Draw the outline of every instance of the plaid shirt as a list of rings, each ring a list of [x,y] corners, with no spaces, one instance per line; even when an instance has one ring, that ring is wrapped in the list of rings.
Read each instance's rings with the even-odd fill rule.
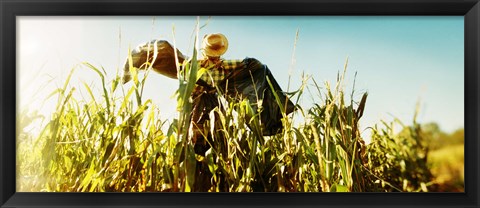
[[[200,66],[207,69],[205,73],[203,73],[200,79],[206,82],[210,87],[216,87],[216,83],[218,83],[225,79],[225,78],[231,71],[236,70],[240,70],[245,69],[245,65],[242,60],[220,60],[220,62],[215,63],[208,59],[200,61]],[[198,94],[205,91],[202,86],[197,85],[194,90],[192,94]]]

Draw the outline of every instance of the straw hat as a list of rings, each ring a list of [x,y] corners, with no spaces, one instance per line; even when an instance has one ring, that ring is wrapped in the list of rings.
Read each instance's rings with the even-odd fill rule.
[[[224,54],[228,48],[228,41],[226,37],[222,34],[218,33],[213,33],[215,34],[211,34],[205,35],[202,43],[202,47],[206,56],[213,57],[218,57]]]

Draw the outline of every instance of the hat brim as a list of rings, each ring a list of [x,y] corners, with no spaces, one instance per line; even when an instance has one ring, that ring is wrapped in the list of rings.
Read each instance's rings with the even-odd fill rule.
[[[204,48],[204,51],[205,55],[214,57],[218,57],[222,55],[226,52],[227,48],[228,47],[224,46],[220,48],[215,50],[208,48]]]

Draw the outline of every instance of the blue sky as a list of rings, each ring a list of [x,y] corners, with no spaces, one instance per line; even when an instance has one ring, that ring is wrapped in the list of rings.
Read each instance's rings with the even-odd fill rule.
[[[258,16],[252,17],[214,16],[200,18],[200,24],[209,23],[199,31],[200,38],[207,33],[219,32],[225,34],[229,40],[229,48],[224,57],[228,59],[256,58],[268,66],[281,86],[286,91],[290,71],[291,83],[289,89],[294,90],[300,86],[302,73],[310,75],[323,87],[324,81],[334,83],[338,71],[342,71],[347,56],[349,60],[346,78],[346,91],[349,95],[357,71],[355,99],[359,100],[362,92],[368,92],[369,96],[361,126],[362,130],[383,120],[389,121],[396,117],[407,124],[411,124],[416,102],[421,101],[419,122],[437,122],[443,130],[450,131],[464,127],[464,24],[462,16],[414,16],[410,17],[352,16]],[[83,62],[88,62],[96,66],[103,66],[111,78],[122,68],[129,48],[152,39],[164,39],[173,43],[173,28],[177,48],[191,57],[197,16],[159,17],[17,17],[17,71],[20,108],[40,109],[40,105],[27,104],[42,99],[52,91],[56,83],[61,84],[72,68]],[[175,80],[153,73],[148,76],[145,95],[161,107],[162,119],[172,119],[175,115],[175,100],[171,97],[179,83]],[[84,82],[99,86],[100,80],[92,72],[85,69],[77,69],[72,83]],[[48,113],[52,105],[47,103],[41,107],[42,112]],[[311,102],[307,95],[301,103],[308,107]],[[55,80],[39,91],[41,85],[51,79]],[[299,33],[294,55],[295,36],[297,29]]]

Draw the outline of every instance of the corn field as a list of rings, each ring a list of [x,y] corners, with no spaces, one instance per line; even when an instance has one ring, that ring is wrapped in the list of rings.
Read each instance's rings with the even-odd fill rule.
[[[363,94],[359,100],[355,101],[352,92],[349,103],[343,88],[347,65],[343,73],[339,73],[335,85],[331,86],[327,81],[322,89],[314,79],[304,78],[303,84],[291,97],[297,97],[297,107],[295,114],[301,114],[306,120],[294,125],[293,116],[284,114],[282,121],[284,128],[281,133],[273,136],[263,136],[260,132],[260,120],[248,100],[237,100],[222,95],[218,97],[220,105],[210,113],[210,120],[204,132],[211,135],[211,147],[204,156],[194,154],[194,144],[188,138],[189,118],[192,107],[189,97],[201,69],[195,64],[191,64],[179,73],[179,87],[176,96],[180,115],[167,126],[166,122],[158,119],[160,110],[149,100],[142,100],[142,94],[145,78],[141,79],[132,68],[134,84],[125,90],[118,74],[114,80],[105,80],[106,72],[86,62],[80,67],[95,71],[101,81],[102,100],[95,97],[90,86],[84,85],[91,97],[79,100],[71,95],[75,90],[69,83],[74,73],[74,69],[62,87],[52,92],[52,96],[57,96],[57,107],[38,135],[30,134],[26,128],[35,120],[47,118],[32,112],[19,112],[17,119],[17,191],[65,192],[187,192],[198,191],[221,192],[383,192],[428,191],[432,184],[432,176],[426,162],[427,149],[422,142],[419,125],[415,123],[400,134],[393,133],[393,123],[380,122],[380,126],[369,127],[372,132],[371,143],[367,145],[361,137],[359,122],[367,105],[367,93]],[[298,103],[307,86],[312,86],[318,93],[317,103],[309,109],[303,109]],[[114,96],[120,89],[125,96]],[[203,167],[203,174],[198,174]]]

